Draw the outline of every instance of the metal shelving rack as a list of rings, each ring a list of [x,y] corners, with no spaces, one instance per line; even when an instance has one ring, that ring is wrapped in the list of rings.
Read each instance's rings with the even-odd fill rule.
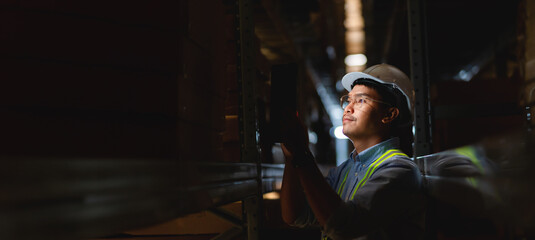
[[[430,154],[432,147],[432,135],[431,110],[429,100],[429,80],[427,39],[426,22],[426,16],[425,1],[419,0],[408,0],[408,14],[410,55],[411,77],[413,81],[415,92],[415,104],[414,108],[415,130],[414,157]]]
[[[273,191],[282,176],[283,166],[275,164],[261,164],[257,142],[257,134],[254,78],[256,72],[254,60],[254,38],[253,7],[250,0],[236,0],[238,26],[235,33],[239,35],[238,47],[239,51],[238,78],[240,86],[240,108],[241,162],[232,163],[222,162],[197,162],[191,159],[148,159],[54,158],[44,159],[40,157],[3,156],[0,171],[0,190],[2,194],[0,198],[0,239],[84,239],[114,235],[123,231],[147,226],[163,222],[187,214],[207,210],[237,225],[228,231],[219,235],[215,239],[232,239],[246,233],[247,239],[259,239],[259,231],[261,227],[262,193]],[[243,201],[243,219],[217,207],[237,201]]]

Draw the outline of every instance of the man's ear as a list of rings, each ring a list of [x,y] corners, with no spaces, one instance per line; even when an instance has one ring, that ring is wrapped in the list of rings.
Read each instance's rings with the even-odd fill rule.
[[[399,116],[399,109],[395,107],[390,107],[387,111],[385,117],[382,118],[382,123],[386,124],[389,123],[390,123]]]

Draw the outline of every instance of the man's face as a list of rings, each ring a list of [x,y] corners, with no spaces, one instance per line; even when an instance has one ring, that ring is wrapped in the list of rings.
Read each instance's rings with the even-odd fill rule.
[[[385,107],[380,103],[369,100],[369,98],[377,100],[381,100],[379,94],[373,89],[363,85],[355,85],[349,94],[351,101],[351,103],[345,107],[343,121],[343,133],[353,141],[379,135],[381,130],[383,130],[384,126],[381,121],[385,113]]]

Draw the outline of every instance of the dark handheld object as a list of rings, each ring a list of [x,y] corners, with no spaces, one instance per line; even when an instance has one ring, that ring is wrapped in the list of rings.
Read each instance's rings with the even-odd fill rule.
[[[272,66],[271,71],[271,89],[270,112],[270,122],[269,120],[270,130],[269,132],[274,142],[283,142],[283,136],[288,126],[286,126],[288,118],[288,113],[295,114],[297,102],[296,100],[297,96],[298,65],[294,63],[282,64]]]

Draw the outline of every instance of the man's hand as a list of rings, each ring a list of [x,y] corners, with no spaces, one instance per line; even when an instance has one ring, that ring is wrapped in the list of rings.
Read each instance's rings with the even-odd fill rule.
[[[309,149],[309,144],[308,131],[305,125],[299,118],[296,113],[286,110],[283,118],[282,131],[282,142],[281,146],[286,159],[286,163],[290,163],[296,167],[301,166],[307,165],[315,160],[311,153]]]
[[[301,120],[297,115],[297,113],[286,110],[283,118],[282,129],[282,143],[284,147],[283,151],[285,151],[285,156],[290,155],[294,155],[294,153],[301,151],[308,150],[309,141],[307,128]]]

